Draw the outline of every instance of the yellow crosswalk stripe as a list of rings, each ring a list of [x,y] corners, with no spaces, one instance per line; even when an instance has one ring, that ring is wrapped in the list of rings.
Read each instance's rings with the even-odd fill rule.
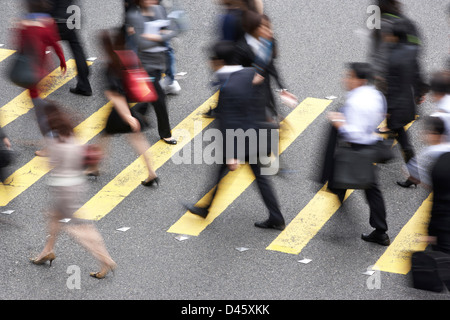
[[[47,76],[39,82],[38,86],[41,91],[41,97],[45,98],[67,83],[77,75],[77,70],[74,58],[67,61],[67,72],[63,76],[59,67],[54,70]],[[27,89],[20,94],[1,108],[0,109],[0,124],[2,128],[19,117],[29,112],[34,107]],[[87,64],[90,65],[94,62],[88,61]]]
[[[266,249],[291,254],[299,254],[309,242],[320,230],[324,225],[334,214],[340,207],[340,202],[335,194],[327,191],[327,184],[321,189],[319,190],[313,198],[288,225]],[[346,195],[347,199],[354,190],[348,190]]]
[[[188,211],[175,223],[169,228],[167,232],[187,235],[197,236],[210,224],[234,201],[248,188],[255,179],[249,165],[244,165],[238,170],[228,173],[221,182],[221,190],[217,194],[211,206],[210,211],[206,219],[200,217],[193,214]],[[285,135],[280,133],[280,153],[284,152],[291,143],[327,108],[331,101],[327,100],[311,98],[307,98],[289,114],[281,125],[288,125],[289,129]],[[210,197],[213,190],[211,190],[196,204],[201,206],[204,201]]]
[[[100,220],[115,208],[119,204],[134,190],[141,185],[141,181],[147,178],[148,174],[143,157],[144,156],[140,156],[132,163],[107,184],[82,207],[75,213],[75,217],[88,220]],[[211,118],[206,118],[201,115],[217,103],[218,93],[217,92],[176,126],[172,131],[173,136],[178,138],[176,145],[169,145],[160,140],[147,150],[152,156],[153,168],[155,171],[159,168],[171,158],[174,153],[178,152],[198,134],[197,127],[193,124],[199,124],[198,129],[203,130],[215,119]],[[189,133],[180,137],[177,136],[177,132]]]
[[[9,49],[5,49],[1,48],[0,51],[0,62],[6,59],[10,56],[14,54],[17,51]]]
[[[432,194],[430,194],[426,200],[422,204],[413,216],[402,229],[395,239],[375,264],[372,269],[387,272],[401,274],[405,275],[411,270],[411,256],[414,251],[422,251],[426,249],[427,243],[419,241],[420,237],[427,235],[427,231],[432,203]]]

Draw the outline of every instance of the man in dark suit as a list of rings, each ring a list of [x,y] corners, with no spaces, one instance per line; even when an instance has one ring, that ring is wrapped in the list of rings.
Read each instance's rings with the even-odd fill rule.
[[[61,40],[68,41],[71,50],[76,62],[77,70],[77,83],[76,87],[70,88],[70,92],[76,94],[87,96],[92,96],[92,89],[88,78],[89,76],[89,68],[86,61],[86,57],[77,32],[76,25],[80,22],[74,21],[68,21],[72,14],[72,13],[68,8],[72,5],[74,5],[76,1],[72,0],[49,0],[50,7],[51,5],[49,12],[56,22]],[[73,22],[75,24],[68,25]]]
[[[387,84],[386,101],[387,99],[387,126],[395,135],[402,149],[405,162],[408,162],[414,155],[414,150],[403,127],[415,119],[416,113],[416,104],[421,101],[421,97],[425,94],[426,87],[422,80],[418,59],[418,46],[409,44],[407,38],[408,37],[409,23],[407,20],[398,19],[395,23],[392,30],[392,34],[385,34],[385,41],[391,44],[391,51],[388,59],[386,80]]]
[[[285,229],[285,222],[280,210],[279,205],[268,176],[263,173],[258,157],[269,154],[270,144],[259,143],[261,139],[267,138],[260,134],[261,122],[257,120],[255,116],[265,106],[259,103],[259,97],[255,95],[254,85],[255,73],[254,68],[247,68],[237,65],[230,65],[235,51],[235,46],[233,42],[224,41],[215,45],[213,50],[215,55],[213,59],[216,72],[221,73],[222,79],[218,104],[219,109],[218,118],[223,138],[223,162],[217,176],[215,191],[208,205],[204,207],[198,207],[191,205],[186,205],[187,209],[193,213],[206,218],[213,199],[220,186],[220,182],[229,170],[237,169],[239,162],[248,161],[256,179],[259,190],[265,204],[269,211],[269,218],[264,221],[255,223],[255,227],[281,230]],[[256,132],[257,142],[251,143],[251,137],[246,133]],[[240,136],[239,131],[245,136]]]

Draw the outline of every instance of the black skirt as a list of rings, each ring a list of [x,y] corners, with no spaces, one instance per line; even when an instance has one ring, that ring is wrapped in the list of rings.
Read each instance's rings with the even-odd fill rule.
[[[114,134],[131,133],[132,130],[128,123],[124,121],[115,108],[112,108],[111,112],[108,117],[104,132],[110,135]],[[147,103],[141,103],[143,104],[138,104],[134,107],[130,109],[132,116],[136,118],[139,122],[141,127],[141,131],[146,130],[149,126],[149,125],[145,117],[147,111],[148,105]]]

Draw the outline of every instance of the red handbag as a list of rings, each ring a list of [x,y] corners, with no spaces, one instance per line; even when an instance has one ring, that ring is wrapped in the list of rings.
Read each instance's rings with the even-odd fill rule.
[[[142,66],[139,59],[134,51],[130,50],[117,50],[115,51],[122,65],[122,79],[127,97],[130,102],[152,102],[157,100],[158,96],[153,84],[148,74]]]
[[[90,145],[85,145],[84,149],[84,153],[83,166],[86,167],[93,166],[97,166],[102,160],[104,156],[103,152],[100,146],[99,146],[95,144],[88,144]]]

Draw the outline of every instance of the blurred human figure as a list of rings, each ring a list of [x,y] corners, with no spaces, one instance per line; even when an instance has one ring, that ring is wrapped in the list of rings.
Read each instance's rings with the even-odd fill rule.
[[[445,152],[450,152],[450,144],[447,140],[445,123],[439,115],[434,115],[425,117],[424,126],[424,142],[428,145],[421,152],[409,161],[406,165],[407,170],[409,174],[409,179],[427,188],[432,188],[431,170],[437,158]]]
[[[448,71],[443,71],[434,73],[431,80],[430,84],[430,88],[431,94],[430,96],[432,101],[435,105],[435,111],[434,113],[442,118],[446,127],[446,133],[447,139],[450,143],[450,70]]]
[[[387,86],[386,90],[387,110],[387,127],[393,136],[400,144],[403,154],[404,161],[407,162],[414,156],[414,148],[410,141],[404,126],[413,121],[416,115],[416,104],[423,100],[425,86],[423,82],[417,55],[418,53],[417,46],[409,44],[407,38],[408,28],[408,24],[405,20],[397,19],[392,28],[392,34],[384,33],[384,42],[391,43],[389,55],[387,62],[386,82]]]
[[[54,20],[47,12],[48,8],[45,0],[25,0],[25,4],[28,12],[17,24],[18,51],[30,55],[33,59],[33,64],[41,79],[48,74],[46,59],[46,49],[52,46],[60,61],[60,66],[63,73],[66,73],[66,64],[63,51],[58,42],[60,40]],[[40,97],[40,89],[37,84],[29,88],[29,92],[34,108],[38,124],[41,134],[45,137],[50,132],[45,114],[45,108],[47,103]],[[37,156],[47,156],[46,148],[35,152]]]
[[[153,78],[153,83],[158,95],[158,101],[152,102],[157,118],[159,136],[165,142],[173,145],[178,142],[172,137],[168,111],[166,100],[166,95],[160,84],[162,74],[166,69],[166,52],[169,48],[165,45],[171,38],[175,37],[178,33],[175,23],[167,18],[164,8],[158,4],[158,0],[138,0],[139,5],[138,10],[128,10],[126,22],[128,26],[132,27],[134,31],[134,35],[139,57],[143,65],[149,76]]]
[[[260,149],[263,144],[253,141],[253,145],[248,137],[243,138],[238,136],[229,135],[229,132],[256,132],[257,141],[264,138],[260,136],[260,123],[256,120],[255,111],[259,108],[258,101],[255,97],[254,83],[258,81],[254,68],[246,68],[232,63],[235,47],[233,41],[221,41],[214,45],[211,65],[216,73],[224,72],[222,76],[227,78],[221,86],[218,104],[219,111],[218,116],[219,124],[223,139],[223,162],[218,173],[214,191],[212,196],[206,205],[202,207],[190,205],[186,205],[187,210],[206,219],[215,196],[220,190],[220,183],[223,177],[230,171],[236,170],[241,162],[248,162],[255,176],[259,190],[265,204],[269,211],[269,218],[261,222],[256,222],[255,226],[261,228],[270,228],[281,230],[285,229],[285,222],[279,207],[278,201],[268,176],[263,174],[259,157],[265,155],[269,151]],[[257,155],[256,163],[250,160]],[[252,150],[257,146],[258,150]]]
[[[159,179],[152,167],[152,159],[149,151],[150,145],[143,132],[148,126],[145,118],[146,108],[147,104],[139,104],[130,109],[128,98],[124,85],[121,70],[123,68],[114,50],[124,50],[124,34],[120,31],[115,34],[111,37],[107,31],[104,31],[101,38],[103,47],[108,58],[105,74],[105,80],[106,84],[105,95],[112,102],[113,107],[108,117],[100,145],[101,145],[103,150],[107,149],[109,139],[112,135],[126,133],[129,141],[138,154],[143,156],[146,165],[148,170],[148,177],[141,183],[146,186],[151,186],[159,183]],[[98,166],[92,166],[87,169],[86,174],[95,176],[99,175],[99,170]]]
[[[386,77],[388,65],[388,61],[391,43],[384,41],[386,35],[391,35],[395,22],[400,19],[404,20],[408,22],[408,34],[407,39],[408,43],[420,46],[421,44],[421,37],[415,23],[410,19],[406,17],[402,9],[402,3],[398,0],[377,0],[376,3],[380,9],[381,13],[381,25],[379,29],[375,28],[372,35],[372,43],[369,55],[369,62],[373,67],[376,87],[385,94],[386,90]]]
[[[122,28],[122,32],[124,33],[125,37],[125,44],[126,48],[132,50],[137,53],[138,51],[136,40],[134,35],[135,31],[133,27],[127,23],[127,18],[128,12],[135,10],[138,10],[137,4],[138,0],[124,0],[124,16]]]
[[[334,149],[338,141],[342,141],[349,144],[354,150],[362,150],[365,148],[369,148],[376,143],[380,138],[373,132],[382,120],[386,112],[386,107],[383,95],[372,85],[373,79],[373,74],[371,66],[366,63],[351,63],[343,80],[343,85],[348,92],[345,103],[341,112],[329,112],[328,117],[334,129],[335,137],[329,140],[335,141],[330,145],[331,151],[327,152],[328,157],[325,161],[323,178],[323,181],[328,181],[329,190],[336,194],[342,203],[345,197],[346,190],[333,188],[333,165]],[[375,178],[374,182],[370,188],[364,190],[370,211],[370,224],[375,230],[369,234],[363,233],[361,238],[366,241],[373,242],[383,245],[389,245],[390,241],[386,232],[388,228],[386,220],[386,209],[382,193]]]
[[[261,78],[261,83],[255,87],[261,108],[255,115],[261,123],[273,127],[279,127],[279,123],[282,119],[273,93],[274,89],[272,84],[274,79],[279,92],[279,96],[283,100],[293,101],[288,107],[297,107],[297,97],[288,91],[282,81],[275,63],[277,56],[277,46],[271,22],[268,16],[257,13],[249,10],[244,13],[243,27],[246,34],[236,43],[236,52],[234,56],[234,63],[246,67],[253,67]],[[285,172],[285,168],[280,166],[280,172]]]
[[[73,26],[68,26],[68,19],[72,13],[68,8],[73,5],[78,5],[78,1],[74,0],[50,0],[51,7],[49,12],[56,22],[61,40],[67,41],[76,63],[77,69],[77,83],[75,87],[70,88],[71,93],[87,96],[92,96],[92,90],[89,79],[89,68],[87,64],[86,57],[77,29]]]
[[[231,0],[219,0],[220,4],[223,8],[223,13],[219,15],[217,30],[218,34],[218,40],[231,41],[236,41],[241,38],[244,33],[242,26],[242,19],[243,7],[241,1]]]
[[[164,74],[164,76],[161,80],[161,86],[164,91],[167,95],[171,94],[175,95],[180,93],[181,88],[178,82],[175,78],[176,72],[176,64],[175,51],[169,40],[166,43],[167,48],[166,55],[166,68]],[[184,30],[185,26],[181,25],[181,15],[184,15],[184,11],[179,9],[174,3],[168,4],[165,0],[160,0],[159,3],[166,11],[167,17],[174,21],[177,26],[178,30]],[[167,11],[169,13],[167,16]]]
[[[430,96],[431,100],[435,105],[434,110],[431,115],[438,117],[443,121],[445,127],[444,129],[445,139],[450,143],[450,74],[445,71],[433,73],[430,83]],[[408,178],[404,181],[397,182],[397,184],[405,188],[411,187],[412,186],[417,187],[419,181],[415,179],[413,174],[410,174]],[[413,167],[416,161],[414,158],[409,160],[413,160]]]
[[[450,144],[445,133],[446,130],[444,122],[439,116],[430,116],[425,119],[424,135],[424,139],[428,146],[420,152],[417,157],[413,159],[407,164],[411,179],[422,185],[433,192],[431,212],[428,228],[428,235],[423,240],[431,244],[432,250],[442,251],[446,253],[450,253],[450,169],[449,165],[450,157]]]
[[[10,140],[6,134],[3,128],[0,128],[0,182],[4,183],[4,182],[7,177],[6,178],[5,168],[10,165],[12,158],[11,160],[11,155],[10,151],[12,146]]]
[[[263,14],[263,5],[261,0],[220,0],[218,1],[223,8],[223,13],[219,16],[218,31],[218,40],[231,41],[238,41],[245,33],[242,25],[244,17],[242,16],[247,10],[255,12],[259,14]]]
[[[432,245],[432,249],[450,254],[450,172],[450,166],[448,165],[450,162],[450,147],[449,151],[441,155],[435,162],[431,172],[431,179],[433,194],[432,206],[428,230],[428,237],[426,240]]]
[[[110,270],[115,269],[116,264],[109,255],[101,236],[95,227],[91,222],[73,217],[76,210],[80,208],[80,200],[85,188],[85,178],[83,173],[84,159],[84,146],[78,143],[75,138],[72,125],[66,113],[54,103],[50,103],[46,109],[49,127],[54,134],[54,138],[49,140],[49,152],[51,171],[49,182],[53,202],[47,216],[48,236],[44,247],[40,254],[30,261],[35,264],[41,265],[49,261],[50,265],[56,257],[54,250],[57,237],[64,228],[78,242],[83,246],[96,258],[100,265],[100,271],[89,274],[97,278],[104,278]],[[71,219],[67,224],[61,224],[60,219]]]

